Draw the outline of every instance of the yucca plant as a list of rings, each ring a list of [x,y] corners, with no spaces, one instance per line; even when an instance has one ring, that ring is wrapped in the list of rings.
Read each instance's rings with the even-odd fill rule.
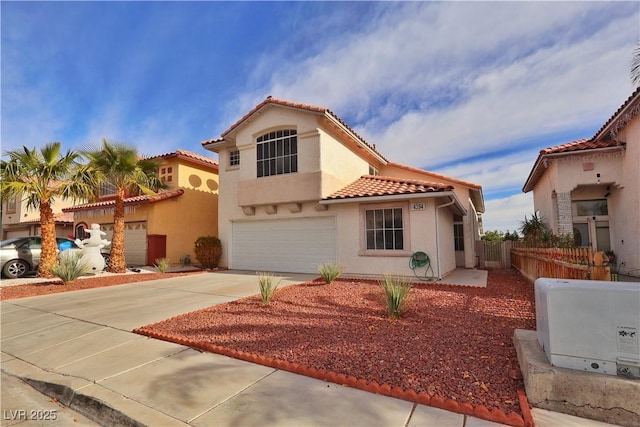
[[[72,250],[68,250],[60,253],[58,261],[51,269],[51,272],[65,283],[74,281],[81,276],[89,273],[91,269],[84,260],[82,260],[81,255],[77,252]]]
[[[400,312],[411,288],[411,283],[406,279],[402,277],[385,274],[383,278],[379,283],[383,290],[385,298],[387,311],[389,317],[395,319],[400,318]]]
[[[279,285],[280,280],[276,280],[275,276],[271,274],[262,272],[257,272],[258,280],[259,287],[262,299],[263,304],[268,304],[270,301],[273,294]]]
[[[327,263],[320,265],[318,265],[317,269],[321,277],[322,277],[326,284],[331,284],[336,279],[343,273],[343,267],[342,267],[336,263]]]
[[[155,260],[156,262],[155,266],[158,270],[161,273],[165,273],[167,270],[170,264],[170,262],[168,258],[160,258]]]

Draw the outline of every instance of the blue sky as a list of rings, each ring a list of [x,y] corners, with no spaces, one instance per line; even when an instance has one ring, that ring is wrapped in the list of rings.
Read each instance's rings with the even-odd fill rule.
[[[50,141],[61,141],[64,148],[79,149],[99,143],[102,138],[137,145],[141,154],[155,155],[183,149],[214,156],[201,148],[201,141],[217,136],[268,95],[330,108],[390,160],[482,184],[486,203],[485,230],[515,230],[524,216],[533,213],[532,196],[520,191],[540,149],[592,136],[634,90],[628,77],[633,49],[640,36],[640,2],[125,2],[1,2],[1,142],[3,152],[20,146],[39,147]]]

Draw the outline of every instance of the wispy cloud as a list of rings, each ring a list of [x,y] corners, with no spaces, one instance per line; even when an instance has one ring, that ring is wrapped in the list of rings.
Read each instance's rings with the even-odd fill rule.
[[[137,145],[143,154],[157,154],[183,148],[201,152],[200,141],[217,136],[268,95],[329,107],[392,160],[482,184],[486,200],[485,228],[511,229],[534,208],[530,196],[519,193],[540,148],[592,136],[631,92],[628,71],[633,47],[637,41],[640,4],[628,2],[196,2],[6,2],[2,15],[2,146],[38,145],[51,140],[61,139],[65,145],[80,146],[107,138]]]

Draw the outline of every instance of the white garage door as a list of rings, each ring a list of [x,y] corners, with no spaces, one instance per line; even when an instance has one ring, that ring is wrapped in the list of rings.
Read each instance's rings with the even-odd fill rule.
[[[146,222],[127,222],[125,225],[125,257],[127,266],[142,266],[146,264],[147,243],[146,241],[147,231]],[[113,231],[113,224],[107,224],[102,226],[102,230],[106,232],[106,236],[103,237],[107,240],[112,241]]]
[[[336,261],[335,226],[335,217],[324,217],[320,218],[301,218],[277,220],[234,222],[232,228],[232,242],[231,267],[235,269],[259,271],[316,273],[318,264]]]

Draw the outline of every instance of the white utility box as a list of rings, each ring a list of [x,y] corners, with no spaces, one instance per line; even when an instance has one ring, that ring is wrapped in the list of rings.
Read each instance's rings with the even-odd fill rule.
[[[535,282],[536,324],[538,340],[551,364],[558,367],[636,378],[640,378],[640,349],[639,345],[640,319],[640,283],[539,278]]]

